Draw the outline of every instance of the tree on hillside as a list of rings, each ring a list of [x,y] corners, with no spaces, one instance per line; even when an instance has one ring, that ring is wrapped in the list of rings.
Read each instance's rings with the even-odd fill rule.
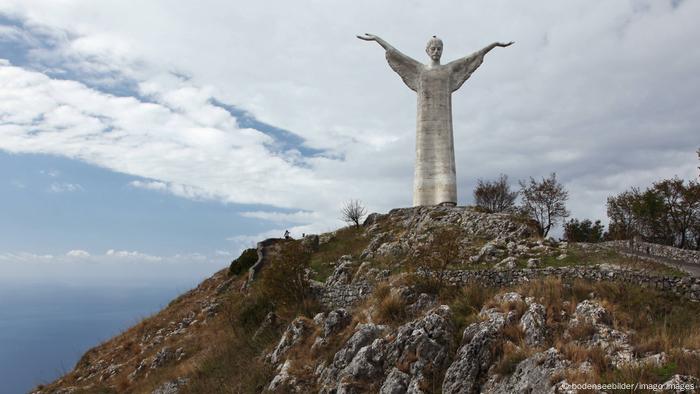
[[[414,278],[421,289],[420,291],[437,293],[446,283],[450,265],[454,264],[459,262],[460,254],[460,242],[463,238],[462,232],[457,226],[451,225],[447,225],[432,229],[430,232],[430,237],[427,241],[418,245],[413,256],[409,261],[409,268],[430,272],[431,276],[427,278]]]
[[[475,203],[477,206],[485,209],[490,212],[504,212],[514,207],[515,201],[518,195],[518,191],[510,191],[507,175],[501,174],[498,180],[492,181],[485,181],[482,179],[478,179],[476,187],[473,192]]]
[[[295,240],[281,244],[279,251],[271,256],[271,261],[262,272],[259,287],[259,291],[279,309],[289,311],[293,311],[299,308],[308,308],[307,302],[311,291],[310,283],[306,273],[310,263],[310,254],[301,241]]]
[[[549,178],[543,178],[541,182],[536,181],[534,178],[530,177],[529,183],[522,181],[519,182],[521,187],[520,194],[522,198],[522,211],[537,222],[538,231],[540,236],[546,237],[553,226],[559,221],[569,216],[569,212],[566,208],[565,204],[568,199],[568,193],[560,183],[556,179],[556,174],[552,173]]]
[[[341,219],[346,222],[352,225],[353,223],[356,227],[360,227],[360,222],[366,213],[366,209],[359,200],[350,200],[346,202],[341,211],[342,216]]]
[[[631,239],[636,235],[635,224],[634,206],[639,194],[639,190],[633,187],[630,191],[626,191],[617,196],[608,197],[607,202],[607,214],[610,220],[608,234],[609,237],[614,240],[624,240]]]
[[[693,181],[686,183],[678,177],[657,182],[643,192],[636,188],[608,198],[607,208],[610,221],[610,239],[630,239],[637,236],[645,241],[690,249],[700,249],[700,183]]]
[[[572,219],[564,224],[564,239],[570,242],[586,242],[590,243],[601,242],[603,239],[604,226],[602,225],[600,220],[596,220],[594,224],[590,219],[585,219],[581,221],[577,219]]]

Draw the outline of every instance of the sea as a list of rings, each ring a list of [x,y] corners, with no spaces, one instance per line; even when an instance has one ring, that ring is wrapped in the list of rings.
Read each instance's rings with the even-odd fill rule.
[[[160,310],[178,295],[196,286],[204,277],[200,275],[176,280],[141,284],[125,283],[77,284],[55,283],[29,283],[0,281],[0,394],[11,394],[26,393],[39,384],[51,382],[72,369],[85,351],[120,333],[136,323]]]

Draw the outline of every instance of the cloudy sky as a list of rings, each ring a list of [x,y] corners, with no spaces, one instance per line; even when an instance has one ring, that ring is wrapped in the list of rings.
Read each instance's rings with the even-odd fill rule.
[[[493,50],[467,83],[452,96],[459,204],[469,204],[476,179],[508,174],[512,182],[555,172],[570,192],[569,207],[575,217],[605,219],[605,197],[633,186],[644,186],[664,177],[696,178],[700,143],[700,44],[700,1],[492,1],[351,1],[265,2],[182,1],[0,0],[0,271],[30,278],[41,264],[90,266],[102,262],[180,266],[221,267],[243,247],[289,228],[295,236],[340,227],[338,210],[348,198],[361,199],[372,212],[411,205],[415,128],[415,96],[387,66],[380,46],[354,38],[364,32],[376,33],[410,56],[425,62],[424,42],[436,34],[445,41],[444,62],[466,55],[496,41],[516,41],[512,47]]]

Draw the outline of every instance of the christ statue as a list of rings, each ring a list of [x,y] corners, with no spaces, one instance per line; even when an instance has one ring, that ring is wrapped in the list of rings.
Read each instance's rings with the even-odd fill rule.
[[[485,55],[494,48],[511,46],[513,42],[505,44],[496,42],[470,55],[443,65],[439,63],[443,49],[443,42],[434,36],[427,42],[426,51],[430,59],[430,64],[423,64],[404,54],[379,37],[369,34],[356,36],[365,41],[375,41],[386,50],[386,58],[391,68],[398,74],[409,88],[417,93],[416,163],[415,161],[413,206],[432,205],[444,205],[455,206],[457,202],[456,177],[451,104],[451,94],[458,89],[482,63]]]

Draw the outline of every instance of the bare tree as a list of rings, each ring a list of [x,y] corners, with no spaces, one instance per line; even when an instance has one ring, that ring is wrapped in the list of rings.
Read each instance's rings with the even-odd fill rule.
[[[450,264],[459,263],[460,253],[460,241],[464,238],[459,228],[453,225],[449,225],[431,229],[428,233],[430,234],[428,242],[418,245],[415,251],[413,258],[409,260],[409,267],[422,270],[430,275],[421,281],[423,290],[427,290],[437,293],[447,282]]]
[[[568,193],[556,179],[556,174],[552,173],[549,178],[543,178],[541,182],[537,182],[531,177],[528,183],[520,181],[522,201],[523,205],[522,210],[537,222],[538,229],[539,233],[542,237],[546,237],[548,233],[556,222],[570,216],[564,204],[568,199]]]
[[[366,208],[362,204],[360,200],[350,200],[346,202],[341,211],[342,216],[342,220],[348,223],[353,224],[357,227],[360,227],[360,222],[366,213]]]
[[[498,180],[492,181],[485,181],[482,179],[478,179],[477,186],[473,192],[476,205],[491,212],[503,212],[508,210],[513,207],[516,199],[519,193],[516,190],[511,193],[507,175],[501,174]]]

